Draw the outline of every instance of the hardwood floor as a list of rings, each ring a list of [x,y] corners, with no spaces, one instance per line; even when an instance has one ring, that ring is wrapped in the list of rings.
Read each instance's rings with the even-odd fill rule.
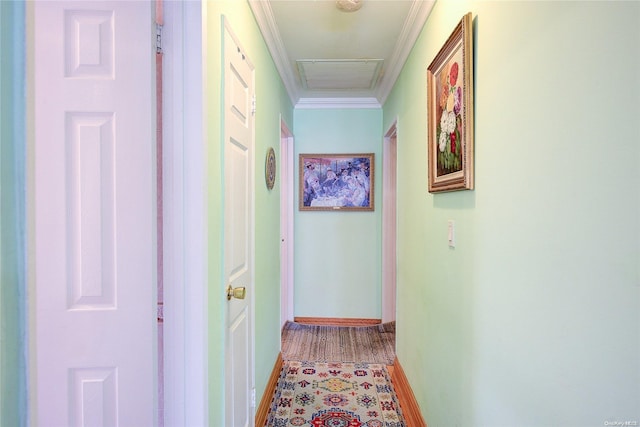
[[[391,377],[391,382],[398,399],[407,427],[427,427],[407,378],[396,356],[396,358],[393,365],[387,365],[387,369]],[[259,406],[256,413],[255,422],[256,427],[261,427],[265,426],[268,415],[271,402],[275,393],[278,379],[282,368],[283,362],[282,355],[279,353]],[[370,322],[377,319],[337,319],[315,318],[296,318],[295,321],[301,323],[325,325],[350,326],[367,326],[381,322],[371,323]],[[362,323],[363,320],[368,323]]]

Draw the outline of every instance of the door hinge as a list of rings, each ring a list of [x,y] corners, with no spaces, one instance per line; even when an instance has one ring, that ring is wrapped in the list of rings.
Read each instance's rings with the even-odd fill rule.
[[[255,115],[256,111],[256,97],[254,93],[252,96],[251,107],[251,111],[252,115]]]
[[[162,25],[156,23],[156,53],[162,53]]]
[[[158,303],[157,306],[157,319],[158,323],[163,323],[164,320],[163,303]]]

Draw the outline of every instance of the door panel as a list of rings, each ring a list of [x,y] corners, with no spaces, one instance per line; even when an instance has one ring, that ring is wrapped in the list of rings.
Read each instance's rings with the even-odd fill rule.
[[[251,426],[255,422],[252,398],[253,382],[253,313],[252,309],[253,287],[253,250],[254,234],[253,191],[254,145],[252,104],[254,77],[253,67],[237,42],[226,27],[224,42],[224,89],[225,97],[224,124],[225,128],[224,151],[225,208],[224,223],[224,259],[226,287],[246,289],[246,296],[242,298],[231,297],[227,303],[226,346],[226,388],[225,425],[237,427]]]
[[[154,302],[155,290],[155,198],[152,77],[151,2],[46,1],[34,3],[35,86],[34,198],[35,244],[35,332],[36,424],[43,426],[151,426],[156,424],[156,335]]]

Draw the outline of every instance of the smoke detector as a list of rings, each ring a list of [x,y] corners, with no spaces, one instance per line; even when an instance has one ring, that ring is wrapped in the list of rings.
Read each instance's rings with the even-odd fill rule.
[[[337,8],[343,11],[348,12],[353,12],[358,10],[362,7],[363,1],[364,0],[337,0],[336,3]]]

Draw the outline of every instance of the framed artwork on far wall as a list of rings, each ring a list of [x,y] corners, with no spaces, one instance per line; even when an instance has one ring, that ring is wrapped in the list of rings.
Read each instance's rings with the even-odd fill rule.
[[[468,13],[461,20],[429,66],[427,72],[428,120],[428,188],[430,193],[460,190],[470,190],[474,188],[474,138],[473,65],[472,14]]]
[[[374,152],[364,154],[299,154],[299,210],[304,211],[374,211]]]

